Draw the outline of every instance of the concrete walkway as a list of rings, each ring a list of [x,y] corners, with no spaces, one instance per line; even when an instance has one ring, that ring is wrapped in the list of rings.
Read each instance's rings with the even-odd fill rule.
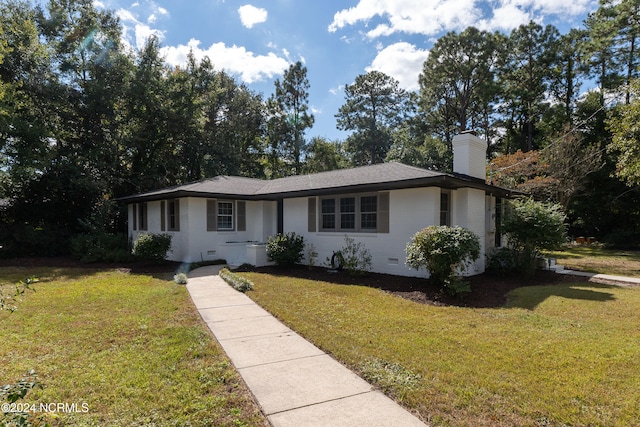
[[[280,322],[245,295],[235,290],[218,276],[219,266],[209,266],[194,270],[190,273],[187,288],[196,307],[214,335],[255,397],[271,424],[276,427],[327,426],[349,427],[354,426],[427,426],[421,421],[352,372]]]
[[[610,275],[593,273],[565,269],[563,266],[557,265],[550,269],[559,274],[571,275],[585,277],[590,282],[610,284],[627,287],[632,286],[640,286],[640,278],[635,278],[623,276]]]

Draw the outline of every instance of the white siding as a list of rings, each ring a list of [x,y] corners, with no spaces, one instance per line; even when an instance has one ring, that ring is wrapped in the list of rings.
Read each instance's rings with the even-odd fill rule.
[[[453,191],[454,206],[452,220],[452,225],[460,226],[468,229],[477,235],[480,241],[480,256],[473,265],[468,268],[464,274],[469,275],[484,273],[486,240],[486,221],[485,193],[481,190],[465,188]]]
[[[304,236],[306,244],[313,244],[318,254],[316,265],[322,265],[334,252],[345,246],[345,233],[357,242],[362,242],[372,255],[372,271],[397,275],[412,276],[425,276],[425,272],[411,269],[405,265],[406,255],[405,251],[406,245],[412,236],[418,231],[430,225],[435,225],[439,223],[440,201],[440,189],[435,187],[426,188],[395,190],[390,192],[389,221],[390,233],[353,233],[329,232],[308,232],[308,198],[285,199],[284,204],[284,232],[295,232]]]
[[[231,258],[228,262],[241,263],[246,262],[246,251],[244,247],[250,242],[265,242],[268,236],[275,234],[276,226],[276,207],[275,202],[263,201],[246,201],[246,231],[207,231],[206,223],[207,219],[206,198],[181,198],[179,212],[180,231],[161,231],[160,212],[161,201],[147,202],[147,215],[148,225],[147,230],[133,230],[133,205],[129,205],[129,234],[134,241],[139,233],[166,233],[172,236],[172,245],[167,258],[174,261],[189,262],[206,261]],[[242,247],[242,251],[238,251],[238,247]]]
[[[205,260],[225,259],[230,263],[239,264],[257,259],[263,249],[254,247],[256,242],[262,243],[277,232],[277,206],[275,201],[246,201],[246,231],[207,231],[207,198],[181,198],[180,203],[180,232],[164,231],[172,236],[172,246],[168,258],[176,261],[191,262]],[[440,224],[440,187],[393,190],[389,192],[389,233],[348,233],[349,237],[363,243],[372,255],[372,271],[405,276],[427,276],[424,270],[417,271],[405,266],[406,245],[414,234],[425,227]],[[485,196],[484,191],[475,189],[460,189],[451,191],[451,226],[458,225],[469,229],[479,236],[481,244],[481,255],[475,264],[463,273],[469,275],[481,273],[484,269],[486,248],[492,246],[493,213],[494,197]],[[315,264],[322,265],[338,250],[345,246],[345,232],[308,232],[308,197],[287,199],[283,200],[283,216],[284,232],[293,232],[304,236],[306,244],[313,244],[318,255]],[[129,234],[134,239],[140,232],[161,233],[160,216],[160,201],[147,203],[147,231],[133,230],[133,206],[129,205]],[[320,209],[320,203],[316,203],[316,208]]]

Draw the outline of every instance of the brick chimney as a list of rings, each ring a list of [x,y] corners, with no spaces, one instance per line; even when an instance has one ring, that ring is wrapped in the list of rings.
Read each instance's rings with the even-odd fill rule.
[[[484,180],[486,179],[486,153],[488,145],[484,140],[476,136],[475,132],[471,131],[467,131],[454,136],[452,143],[453,149],[453,172],[467,175]]]

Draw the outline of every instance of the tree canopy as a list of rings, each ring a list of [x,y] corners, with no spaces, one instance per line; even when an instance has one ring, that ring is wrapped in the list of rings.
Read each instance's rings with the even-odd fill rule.
[[[374,69],[357,76],[345,86],[344,103],[335,114],[337,128],[349,133],[345,140],[330,140],[313,134],[314,118],[306,63],[292,63],[274,83],[273,94],[259,94],[215,66],[215,58],[196,59],[192,53],[180,68],[166,64],[160,41],[152,36],[139,51],[132,51],[124,41],[122,28],[115,12],[96,7],[92,0],[52,0],[46,3],[23,0],[0,0],[0,244],[9,255],[66,253],[70,236],[83,232],[92,221],[107,231],[124,230],[125,217],[112,201],[121,196],[224,174],[268,178],[390,161],[398,161],[431,169],[452,171],[451,137],[463,130],[474,129],[489,142],[490,174],[495,183],[527,189],[538,198],[565,206],[572,232],[597,236],[640,235],[640,199],[638,114],[638,37],[640,33],[638,0],[601,0],[600,7],[585,20],[584,26],[561,35],[555,27],[529,23],[504,35],[471,28],[446,34],[435,42],[418,78],[419,91],[406,92],[394,78]],[[584,92],[589,81],[595,81],[598,87]]]

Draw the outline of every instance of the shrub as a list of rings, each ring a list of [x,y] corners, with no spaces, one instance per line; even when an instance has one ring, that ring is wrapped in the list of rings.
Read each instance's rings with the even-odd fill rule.
[[[147,233],[143,234],[139,234],[133,245],[133,255],[141,259],[151,261],[162,261],[166,259],[166,255],[169,249],[170,249],[172,236],[168,234],[156,234]]]
[[[472,231],[459,227],[437,226],[430,226],[416,233],[406,247],[406,264],[412,268],[419,269],[424,266],[430,274],[430,281],[453,295],[457,295],[471,290],[469,285],[457,276],[457,270],[469,265],[480,256],[480,244],[479,239]]]
[[[371,270],[372,262],[372,257],[369,250],[365,247],[364,243],[360,242],[356,243],[354,239],[345,235],[345,246],[335,253],[340,269],[345,268],[351,275],[360,275],[365,274]],[[330,264],[335,264],[335,258],[333,263],[330,260]]]
[[[74,236],[71,240],[71,252],[73,257],[85,263],[104,262],[125,262],[131,260],[131,255],[128,248],[129,244],[126,234],[91,233]]]
[[[174,275],[174,282],[177,284],[186,285],[188,281],[188,278],[186,274],[181,272]]]
[[[13,384],[8,384],[0,386],[0,399],[7,401],[2,406],[19,403],[15,406],[22,409],[17,411],[8,411],[11,406],[7,406],[7,411],[3,410],[0,419],[5,426],[31,426],[33,421],[38,421],[40,417],[36,416],[34,418],[34,413],[28,411],[30,404],[26,402],[17,402],[24,399],[31,390],[38,388],[42,389],[43,385],[38,381],[36,372],[32,370],[18,382]]]
[[[488,273],[501,274],[510,273],[515,271],[515,255],[513,250],[507,247],[501,247],[499,248],[495,248],[487,257],[486,269]]]
[[[566,242],[565,216],[560,206],[556,204],[549,204],[535,201],[531,198],[512,201],[508,206],[501,230],[506,234],[508,245],[514,252],[516,269],[526,275],[531,276],[535,271],[537,258],[541,255],[541,250],[553,250]]]
[[[235,289],[239,291],[244,293],[248,291],[253,289],[253,283],[247,279],[232,272],[226,268],[220,269],[219,276],[226,282]]]
[[[304,255],[304,240],[303,236],[297,235],[293,232],[289,233],[278,233],[277,235],[268,237],[266,248],[268,259],[280,266],[287,266],[294,265],[300,262]]]

